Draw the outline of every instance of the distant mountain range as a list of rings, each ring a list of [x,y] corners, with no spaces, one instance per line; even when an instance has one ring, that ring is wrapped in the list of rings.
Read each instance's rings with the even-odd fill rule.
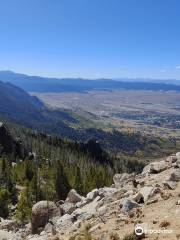
[[[150,148],[156,146],[159,152],[161,152],[161,146],[167,144],[174,148],[175,145],[168,140],[159,139],[152,136],[145,136],[139,133],[125,133],[117,131],[107,132],[102,129],[96,128],[96,126],[90,128],[86,126],[82,127],[81,123],[83,116],[80,117],[74,113],[62,109],[58,110],[53,110],[46,107],[38,98],[30,96],[28,93],[16,86],[10,83],[5,83],[0,81],[0,121],[11,122],[42,132],[55,135],[64,138],[68,138],[73,140],[85,142],[91,139],[95,139],[99,141],[104,148],[109,150],[116,149],[123,152],[123,153],[134,154],[140,149],[143,152],[146,147]]]
[[[136,90],[148,90],[161,91],[159,90],[166,91],[180,91],[180,81],[176,80],[169,80],[135,79],[115,79],[117,80],[109,79],[101,79],[93,80],[78,78],[60,78],[62,79],[54,78],[49,78],[33,76],[30,76],[9,71],[0,71],[0,81],[7,82],[14,84],[29,92],[85,92],[93,90],[113,90],[117,89]]]

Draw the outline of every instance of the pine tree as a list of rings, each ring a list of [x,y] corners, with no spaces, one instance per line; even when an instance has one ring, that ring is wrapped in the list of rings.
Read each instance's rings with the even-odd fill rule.
[[[55,182],[55,187],[58,198],[59,199],[64,200],[67,196],[68,192],[70,191],[71,187],[68,181],[62,165],[59,161],[55,166],[56,170],[54,171],[56,171]]]
[[[9,170],[8,161],[3,155],[2,160],[1,169],[2,181],[5,186],[7,185],[7,179],[9,178],[8,173],[9,175]]]
[[[75,189],[78,193],[83,195],[84,193],[84,187],[81,174],[80,169],[81,168],[77,167],[75,181],[74,187]]]
[[[8,203],[9,197],[9,193],[6,189],[2,188],[0,188],[0,217],[7,218],[9,214]]]
[[[25,178],[29,180],[30,182],[32,180],[35,173],[34,174],[34,169],[32,163],[28,160],[26,160],[25,163]]]
[[[17,202],[17,191],[15,187],[15,184],[13,178],[12,169],[9,165],[8,159],[4,157],[3,156],[1,169],[2,175],[2,179],[4,187],[8,190],[9,193],[9,197],[11,201],[11,203],[16,204]]]
[[[11,200],[12,205],[13,204],[16,204],[17,202],[18,197],[17,194],[17,190],[10,174],[8,181],[7,188],[9,192],[9,196]]]

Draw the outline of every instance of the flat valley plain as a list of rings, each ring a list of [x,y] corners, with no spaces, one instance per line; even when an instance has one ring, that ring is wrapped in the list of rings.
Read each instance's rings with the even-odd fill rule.
[[[33,95],[41,99],[45,104],[51,108],[58,108],[70,110],[84,117],[89,121],[93,121],[98,126],[104,128],[113,128],[119,130],[123,130],[144,131],[145,133],[175,138],[180,139],[180,92],[171,91],[163,92],[165,91],[122,90],[112,91],[93,91],[82,93],[73,92],[55,93],[30,93]]]

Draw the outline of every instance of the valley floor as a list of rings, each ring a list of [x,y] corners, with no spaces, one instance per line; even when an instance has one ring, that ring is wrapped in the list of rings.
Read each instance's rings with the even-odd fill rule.
[[[180,139],[180,116],[179,112],[180,106],[180,93],[173,91],[147,91],[139,90],[135,91],[127,90],[114,90],[110,91],[92,91],[85,93],[30,93],[39,98],[50,107],[55,108],[62,108],[72,110],[83,117],[87,118],[87,124],[89,120],[93,120],[97,126],[110,127],[118,129],[126,129],[130,128],[137,131],[144,131],[150,134],[159,135],[169,137],[176,137]]]

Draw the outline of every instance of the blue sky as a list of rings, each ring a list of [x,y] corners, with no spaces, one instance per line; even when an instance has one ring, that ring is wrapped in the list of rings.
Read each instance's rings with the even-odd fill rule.
[[[64,77],[78,77],[93,78],[106,77],[110,78],[127,77],[170,78],[180,79],[180,0],[0,0],[0,69],[5,70],[9,69],[18,72],[36,75]]]

